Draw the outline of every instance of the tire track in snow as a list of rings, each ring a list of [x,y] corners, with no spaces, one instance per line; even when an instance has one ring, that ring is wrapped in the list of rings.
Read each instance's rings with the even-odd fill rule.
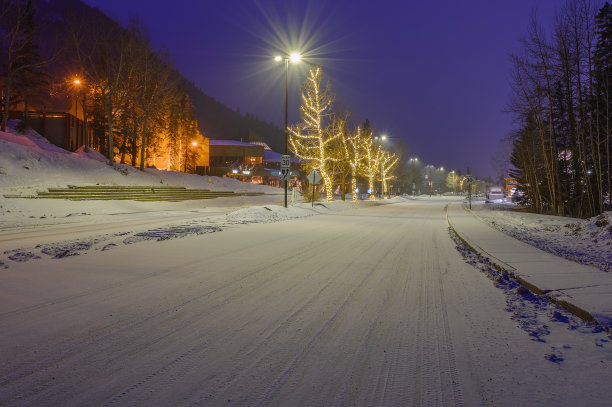
[[[407,393],[411,395],[411,400],[404,405],[435,406],[439,405],[448,406],[459,406],[463,405],[458,379],[458,374],[448,320],[447,306],[442,278],[444,272],[449,269],[449,265],[441,266],[439,257],[441,252],[438,246],[438,239],[444,238],[436,228],[421,244],[420,249],[423,254],[424,262],[419,270],[415,269],[415,275],[412,286],[407,287],[408,297],[412,299],[411,306],[416,312],[409,312],[409,325],[414,327],[410,344],[409,368],[411,372],[404,377],[409,378],[406,383]]]
[[[198,354],[207,348],[207,344],[203,344],[202,346],[193,348],[189,358],[179,357],[180,361],[174,360],[158,370],[160,371],[148,376],[144,379],[133,385],[115,397],[104,405],[112,405],[139,388],[141,385],[146,384],[153,379],[157,379],[156,383],[149,386],[146,392],[141,390],[142,397],[136,396],[134,402],[138,405],[143,405],[157,389],[162,389],[166,388],[190,371],[196,370],[201,365],[202,361]],[[284,323],[278,326],[272,331],[248,353],[240,358],[250,360],[253,355],[257,354],[260,347],[266,347],[270,340],[281,331],[287,328],[308,305],[312,304],[331,283],[331,278],[327,284],[316,293],[310,297],[308,301],[297,310],[290,315]],[[232,297],[224,297],[223,303],[215,306],[211,309],[206,309],[202,313],[208,313],[213,310],[230,302],[232,299],[241,295],[241,293],[237,293]],[[291,260],[299,262],[312,254],[308,251],[305,251],[297,256],[293,256]],[[325,248],[330,240],[325,240],[310,249],[314,251],[319,251]],[[279,274],[285,273],[287,269],[281,266],[281,264],[275,264],[278,268],[274,274],[270,276],[272,280]],[[268,284],[266,280],[261,281],[258,287],[250,286],[250,293],[256,292],[259,288],[264,287]],[[167,377],[162,377],[162,373],[166,373],[172,366],[177,372]],[[240,370],[247,370],[266,357],[263,356],[258,359],[253,361],[250,365]],[[333,279],[337,279],[341,276],[334,276]],[[295,286],[301,284],[296,281]],[[239,377],[235,375],[235,380]],[[355,237],[355,241],[359,240]]]
[[[233,386],[251,372],[259,368],[274,356],[278,356],[282,352],[272,347],[272,341],[283,332],[291,329],[305,312],[314,304],[331,285],[343,279],[346,273],[351,271],[350,264],[342,272],[329,276],[323,283],[321,288],[305,299],[300,301],[299,306],[287,316],[282,324],[275,324],[269,332],[249,348],[242,349],[230,360],[223,364],[233,366],[232,371],[227,373],[229,377],[223,385],[217,387],[213,394],[195,396],[185,395],[186,400],[197,398],[196,405],[205,404],[225,393]],[[200,356],[187,360],[175,376],[184,376],[190,371],[195,371],[203,362]],[[317,245],[317,257],[322,258],[333,255],[333,248],[327,246],[327,242],[322,247]],[[347,233],[350,238],[347,244],[352,245],[360,245],[368,246],[354,233]],[[166,388],[169,384],[170,378],[163,378],[154,387],[159,388]],[[147,393],[143,393],[144,400],[139,398],[138,405],[146,402]],[[298,281],[290,287],[289,291],[299,286],[302,282]],[[251,296],[256,294],[256,290],[250,289]],[[288,269],[283,269],[280,273],[286,273]],[[314,271],[309,275],[315,275],[319,271]],[[301,257],[295,260],[304,261]],[[244,361],[249,361],[245,366]],[[357,227],[353,226],[351,230]],[[305,280],[310,277],[306,276]],[[289,362],[288,358],[285,363]]]
[[[88,360],[90,364],[94,354],[100,355],[105,361],[107,353],[118,347],[122,348],[121,354],[126,355],[139,348],[151,346],[163,338],[148,338],[148,344],[137,343],[130,347],[125,342],[125,337],[119,336],[146,324],[163,315],[170,319],[174,318],[172,311],[231,287],[238,285],[243,281],[272,267],[296,261],[296,256],[292,254],[287,254],[271,264],[266,265],[228,282],[205,293],[197,295],[178,304],[174,304],[144,318],[138,319],[113,331],[107,331],[100,336],[96,336],[91,340],[72,345],[68,344],[59,346],[65,350],[41,362],[36,362],[33,367],[27,365],[0,380],[0,388],[5,388],[12,383],[26,378],[37,373],[45,371],[53,366],[77,357],[81,360]],[[150,277],[154,277],[166,274],[177,274],[184,273],[186,269],[202,260],[196,260],[182,265],[179,270],[175,267],[155,273]],[[32,386],[27,393],[19,392],[21,399],[38,394],[45,390],[47,386]],[[115,285],[111,287],[104,287],[97,290],[92,290],[92,294],[122,287],[132,282],[142,280],[136,278],[131,281]],[[62,299],[61,303],[88,296],[88,293],[81,293],[74,296],[68,296]],[[328,244],[331,238],[316,242],[310,249],[315,250]],[[250,245],[251,249],[262,245],[269,245],[270,241]],[[137,340],[142,340],[146,337],[135,333],[131,335]],[[309,251],[304,251],[297,256],[303,258],[309,255]],[[121,341],[114,341],[113,337],[121,337]],[[43,399],[48,399],[49,395],[39,395]],[[277,269],[277,273],[282,273],[283,267]],[[28,309],[23,312],[34,311],[37,309]],[[78,373],[74,373],[73,377],[78,379]],[[221,254],[214,257],[220,257],[226,254]],[[105,347],[98,346],[106,343]],[[266,283],[262,280],[261,285]],[[110,344],[106,344],[110,339]]]
[[[140,275],[131,279],[126,280],[119,282],[107,284],[102,286],[82,291],[78,293],[64,296],[36,304],[0,314],[0,320],[13,316],[35,311],[39,311],[42,308],[57,305],[81,298],[86,297],[106,291],[123,287],[130,284],[142,282],[144,280],[168,274],[178,274],[183,273],[185,268],[192,266],[202,260],[198,259],[193,261],[177,265],[172,267],[157,271]],[[245,251],[259,246],[265,246],[282,240],[282,238],[276,238],[264,243],[258,242],[243,248]],[[220,254],[212,255],[208,258],[209,260],[221,257],[226,255],[225,252]]]
[[[357,285],[352,289],[348,295],[325,322],[317,332],[312,336],[308,342],[304,344],[303,348],[290,362],[275,379],[272,384],[267,387],[254,405],[261,406],[269,404],[272,397],[287,381],[289,377],[301,362],[312,349],[317,341],[329,330],[356,295],[363,289],[366,284],[375,274],[379,269],[381,264],[385,258],[394,248],[390,247],[383,254],[379,255],[378,260],[370,269]]]

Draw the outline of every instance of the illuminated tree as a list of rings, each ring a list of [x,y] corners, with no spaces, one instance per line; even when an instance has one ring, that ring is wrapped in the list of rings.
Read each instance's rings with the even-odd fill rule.
[[[334,150],[334,144],[341,136],[343,130],[330,121],[333,109],[334,96],[331,92],[329,82],[323,89],[321,85],[322,73],[321,67],[317,67],[310,70],[302,91],[302,103],[300,107],[302,122],[289,127],[289,142],[291,150],[296,156],[308,162],[310,168],[319,170],[324,183],[328,201],[333,201],[333,183],[331,167],[332,163],[338,160],[337,154]]]
[[[364,176],[368,178],[368,182],[370,194],[370,200],[375,200],[374,193],[374,183],[377,175],[381,173],[381,162],[383,155],[382,146],[378,145],[376,148],[374,145],[374,141],[372,136],[373,132],[367,129],[368,133],[361,139],[361,148],[364,154],[361,168]]]
[[[449,172],[446,178],[446,186],[450,189],[452,189],[455,194],[457,189],[459,185],[459,179],[460,181],[459,175],[454,171],[450,171],[452,172]]]
[[[362,130],[360,126],[357,126],[351,135],[347,137],[345,133],[344,133],[342,138],[344,151],[344,156],[351,172],[351,189],[353,202],[357,200],[357,177],[362,169],[365,155],[363,138],[364,138]]]
[[[381,178],[383,181],[383,196],[387,196],[389,191],[389,181],[395,177],[392,173],[393,168],[397,165],[399,158],[396,154],[381,150],[380,160]]]

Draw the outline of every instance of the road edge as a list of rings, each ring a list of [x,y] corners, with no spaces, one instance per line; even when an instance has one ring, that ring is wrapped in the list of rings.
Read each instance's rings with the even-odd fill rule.
[[[562,299],[552,294],[553,292],[542,289],[518,275],[512,270],[516,270],[511,266],[498,259],[481,248],[474,243],[469,241],[456,230],[452,224],[448,215],[448,204],[446,204],[444,209],[448,226],[455,236],[469,248],[475,254],[484,254],[490,259],[491,263],[497,270],[513,279],[530,291],[535,294],[546,298],[553,303],[562,307],[568,311],[586,322],[598,325],[604,330],[608,332],[612,332],[611,327],[607,327],[599,322],[590,312],[564,299]],[[472,216],[474,216],[467,208],[463,208]]]

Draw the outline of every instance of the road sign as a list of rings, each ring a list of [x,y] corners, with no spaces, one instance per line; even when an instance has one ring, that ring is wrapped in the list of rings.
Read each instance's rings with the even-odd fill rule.
[[[282,168],[281,171],[280,178],[282,181],[286,181],[290,180],[291,176],[291,172],[290,169],[286,168]]]
[[[290,160],[291,156],[289,155],[282,155],[281,158],[281,170],[284,169],[290,169]]]
[[[320,183],[321,179],[322,179],[320,174],[317,170],[313,170],[308,174],[307,178],[311,185],[315,185],[319,183]]]
[[[474,183],[474,179],[472,175],[466,175],[465,183],[466,182],[468,184],[472,184]]]

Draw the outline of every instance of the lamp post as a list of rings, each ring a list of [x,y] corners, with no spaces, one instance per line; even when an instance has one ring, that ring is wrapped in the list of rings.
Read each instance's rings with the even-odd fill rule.
[[[416,173],[416,169],[418,169],[418,165],[419,161],[418,158],[414,157],[409,159],[410,169],[410,177],[412,180],[412,194],[416,196],[416,182],[415,182],[417,178]],[[420,175],[418,179],[421,184],[422,184],[422,179],[421,181]]]
[[[186,147],[185,152],[185,157],[184,172],[187,173],[187,167],[188,155],[189,147]],[[189,144],[194,148],[197,147],[198,143],[195,141],[194,141]]]
[[[83,121],[84,143],[84,151],[86,154],[89,150],[89,139],[87,123],[86,99],[86,92],[84,88],[82,90],[82,97],[83,117]],[[80,79],[75,79],[74,84],[78,87],[80,87],[81,83]],[[76,116],[78,103],[75,103],[75,114]]]
[[[276,56],[275,59],[276,62],[284,61],[285,69],[285,115],[284,138],[284,154],[287,155],[288,153],[288,70],[289,62],[294,63],[299,63],[301,60],[301,55],[297,51],[287,56]],[[287,208],[287,200],[288,182],[286,179],[284,182],[284,207]]]

